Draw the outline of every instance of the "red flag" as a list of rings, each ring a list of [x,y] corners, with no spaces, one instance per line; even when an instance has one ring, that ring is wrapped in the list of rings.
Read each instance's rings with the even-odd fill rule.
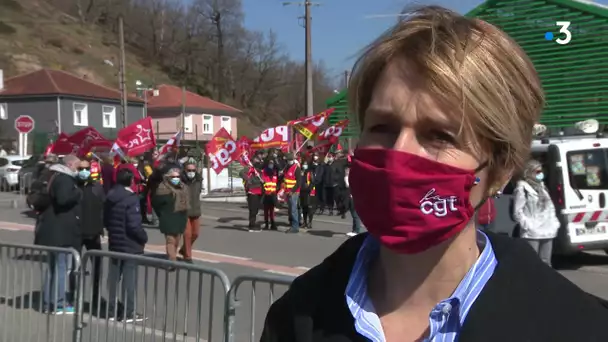
[[[120,130],[116,141],[125,152],[127,156],[136,156],[140,155],[156,146],[156,140],[153,129],[152,120],[150,117],[146,117],[146,118],[139,120]]]
[[[237,144],[223,127],[216,134],[206,146],[206,151],[210,159],[211,168],[218,174],[232,162],[238,159],[241,155],[242,151],[238,148]]]
[[[310,153],[316,153],[321,156],[325,156],[330,150],[333,145],[333,143],[322,143],[324,144],[317,145],[312,148],[309,152]]]
[[[325,123],[327,119],[335,110],[335,108],[331,108],[315,115],[310,117],[306,117],[291,121],[288,124],[301,134],[307,139],[312,139],[317,132],[320,127]],[[296,149],[300,146],[298,145]]]
[[[341,121],[340,121],[334,125],[329,127],[319,134],[318,139],[320,141],[326,141],[332,144],[336,143],[346,127],[347,127],[350,120],[346,119]]]
[[[272,128],[269,128],[265,130],[257,137],[252,141],[251,147],[252,150],[257,150],[269,148],[287,148],[289,145],[289,128],[287,125],[283,125]]]

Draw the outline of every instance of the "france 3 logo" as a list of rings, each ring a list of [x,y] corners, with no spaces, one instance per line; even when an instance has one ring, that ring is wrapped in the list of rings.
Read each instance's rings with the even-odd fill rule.
[[[569,28],[572,22],[566,21],[558,21],[554,24],[559,27],[559,31],[556,40],[554,33],[550,31],[545,33],[545,40],[550,41],[555,41],[557,44],[564,45],[568,44],[572,38],[572,34]]]

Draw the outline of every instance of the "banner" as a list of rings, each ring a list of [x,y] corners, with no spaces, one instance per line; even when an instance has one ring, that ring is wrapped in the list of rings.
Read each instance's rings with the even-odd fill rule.
[[[50,152],[51,153],[58,155],[66,155],[72,153],[74,150],[74,144],[69,141],[70,136],[64,133],[60,133],[56,141],[52,143],[52,146]]]
[[[319,141],[323,141],[328,142],[332,144],[336,143],[346,127],[347,127],[350,120],[347,119],[340,121],[334,125],[329,127],[319,134],[318,139]]]
[[[232,162],[236,160],[241,156],[242,152],[238,147],[237,144],[223,127],[212,139],[206,146],[206,152],[210,159],[210,167],[218,174]],[[227,133],[228,138],[225,137]]]
[[[326,121],[329,116],[335,111],[335,108],[331,108],[322,112],[310,117],[306,117],[295,120],[288,123],[290,125],[307,139],[312,139],[319,129]]]
[[[181,130],[177,132],[167,141],[167,143],[163,145],[159,151],[159,154],[157,159],[161,159],[164,155],[170,152],[176,152],[180,144],[181,139],[182,135]]]
[[[315,153],[319,155],[320,157],[324,157],[330,150],[333,145],[333,143],[325,143],[323,144],[317,145],[312,148],[312,149],[307,152],[311,154],[314,153]]]
[[[257,137],[253,140],[250,146],[252,150],[258,150],[270,148],[287,148],[289,145],[289,126],[283,125],[272,128],[269,128],[265,130]]]
[[[124,128],[119,131],[116,141],[120,147],[124,150],[127,156],[137,156],[142,154],[147,151],[156,147],[156,140],[153,129],[152,118],[148,117],[137,121]]]

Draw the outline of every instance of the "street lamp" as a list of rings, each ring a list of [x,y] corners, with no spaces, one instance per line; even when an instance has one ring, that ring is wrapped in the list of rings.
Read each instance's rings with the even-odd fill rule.
[[[143,91],[144,99],[144,112],[146,118],[147,116],[147,95],[148,91],[153,91],[154,89],[144,85],[140,80],[136,80],[135,84],[136,86],[136,90],[141,91]]]

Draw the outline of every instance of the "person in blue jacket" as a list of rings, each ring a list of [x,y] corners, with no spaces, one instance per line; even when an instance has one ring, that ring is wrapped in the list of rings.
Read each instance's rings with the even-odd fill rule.
[[[142,218],[140,212],[140,203],[138,195],[131,188],[135,175],[128,169],[122,169],[117,172],[116,183],[108,193],[104,207],[104,224],[108,233],[109,251],[139,255],[144,253],[144,247],[148,240],[148,236],[142,225]],[[144,317],[135,312],[135,295],[137,272],[137,263],[130,260],[117,260],[113,259],[110,264],[108,279],[109,298],[108,311],[110,320],[127,321],[125,322],[143,321]],[[115,308],[117,286],[122,277],[121,293],[126,295],[122,302]]]

